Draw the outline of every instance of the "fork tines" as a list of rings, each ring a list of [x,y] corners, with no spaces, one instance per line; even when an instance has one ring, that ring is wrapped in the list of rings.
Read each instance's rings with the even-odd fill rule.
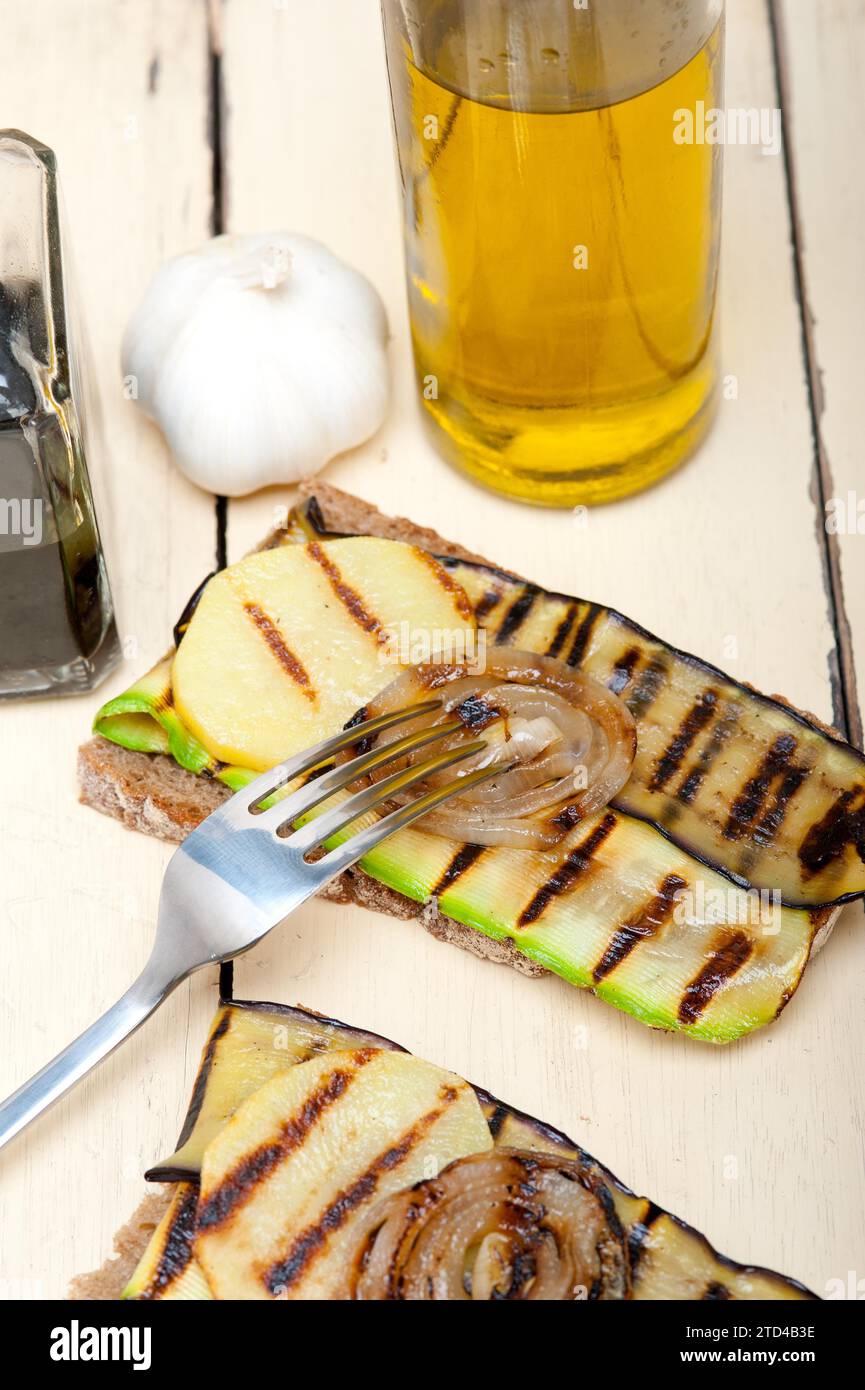
[[[370,736],[440,710],[442,701],[431,699],[362,722],[284,762],[250,783],[234,800],[241,812],[249,813],[255,826],[271,831],[304,856],[362,816],[429,777],[473,756],[487,747],[483,740],[474,740],[399,769],[367,785],[298,828],[297,822],[329,798],[381,769],[465,728],[459,717],[423,727],[333,767],[268,806],[261,806],[290,782],[332,760],[338,754],[355,745],[365,746]],[[499,767],[487,767],[463,774],[407,803],[360,831],[325,857],[332,872],[336,855],[352,863],[381,840],[456,795],[503,770]]]

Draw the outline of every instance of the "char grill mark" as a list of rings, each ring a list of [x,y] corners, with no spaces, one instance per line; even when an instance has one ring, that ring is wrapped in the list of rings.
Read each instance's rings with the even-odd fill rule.
[[[735,730],[739,717],[739,707],[728,705],[725,714],[714,726],[696,761],[683,778],[675,792],[676,799],[684,805],[690,805],[699,791],[707,775],[727,740]]]
[[[376,731],[362,736],[353,747],[353,756],[359,756],[368,752],[374,747],[378,737]],[[345,729],[356,727],[366,721],[369,716],[368,706],[363,706],[346,722]]]
[[[153,702],[154,712],[162,712],[169,713],[174,707],[174,698],[172,685],[169,683],[164,690]]]
[[[430,891],[430,898],[435,899],[443,894],[454,885],[461,876],[477,862],[484,852],[484,847],[477,845],[464,843],[454,855],[436,883]]]
[[[415,548],[418,556],[433,572],[435,577],[441,585],[453,598],[457,611],[465,621],[471,620],[474,615],[470,602],[462,586],[458,584],[447,570],[432,554],[421,548]]]
[[[203,1058],[195,1082],[185,1122],[177,1144],[178,1149],[182,1148],[188,1139],[198,1119],[207,1089],[207,1085],[219,1043],[227,1034],[231,1026],[232,1016],[230,1009],[226,1008],[218,1024],[208,1040]]]
[[[642,672],[634,689],[625,702],[637,722],[644,716],[663,688],[667,673],[667,664],[661,657],[653,657]]]
[[[506,612],[499,626],[495,639],[497,644],[504,644],[508,643],[521,626],[532,609],[541,591],[536,585],[527,584],[520,595],[513,602]]]
[[[790,759],[797,746],[796,740],[790,733],[778,736],[762,760],[755,774],[748,779],[732,803],[729,815],[723,831],[724,837],[729,840],[741,840],[750,830],[754,821],[762,810],[773,783],[788,776],[793,769]]]
[[[574,828],[583,818],[583,814],[577,805],[571,804],[566,804],[552,819],[551,823],[554,828],[560,828],[567,831]]]
[[[284,1256],[272,1264],[263,1272],[262,1283],[273,1297],[285,1293],[304,1276],[310,1266],[322,1253],[330,1237],[344,1225],[354,1210],[374,1197],[382,1176],[403,1164],[427,1133],[457,1098],[458,1092],[453,1086],[443,1086],[440,1096],[441,1104],[424,1116],[393,1145],[378,1156],[360,1176],[329,1203],[317,1220],[297,1236]]]
[[[649,784],[649,791],[661,791],[677,771],[683,759],[701,732],[711,723],[717,713],[718,695],[716,690],[709,688],[699,696],[683,719],[678,729],[662,755],[658,759]]]
[[[805,877],[810,877],[821,872],[841,856],[849,844],[855,848],[861,860],[865,863],[865,787],[844,791],[820,821],[811,827],[803,840],[798,853]]]
[[[631,918],[615,931],[602,956],[593,971],[593,982],[599,983],[615,970],[639,943],[655,934],[671,917],[680,893],[687,886],[685,880],[675,873],[666,876],[655,895],[633,914]]]
[[[190,1187],[189,1191],[185,1194],[166,1234],[165,1241],[153,1274],[146,1288],[137,1297],[141,1300],[154,1300],[164,1295],[166,1289],[181,1276],[192,1260],[195,1235],[198,1192],[195,1187]]]
[[[572,603],[568,607],[564,616],[559,623],[553,636],[546,650],[546,655],[552,657],[558,657],[563,647],[579,609],[577,603]]]
[[[488,1126],[493,1139],[497,1139],[503,1124],[508,1117],[510,1112],[507,1107],[499,1103],[496,1107],[492,1114],[488,1119]]]
[[[300,660],[288,647],[278,627],[259,605],[252,601],[246,601],[242,608],[260,633],[267,646],[281,666],[298,685],[307,699],[314,703],[316,695],[308,673]]]
[[[177,1152],[181,1150],[189,1139],[198,1120],[205,1097],[209,1078],[220,1040],[229,1032],[233,1016],[227,1007],[208,1040],[203,1058],[198,1071],[183,1127],[177,1143]],[[164,1166],[157,1166],[146,1171],[144,1175],[145,1181],[163,1181],[169,1178],[176,1180],[185,1180],[187,1175],[166,1170]]]
[[[775,792],[773,800],[765,810],[760,820],[753,830],[753,838],[756,844],[762,847],[770,843],[777,833],[785,817],[791,801],[810,774],[811,769],[804,767],[792,767],[787,771]]]
[[[710,1282],[701,1297],[702,1301],[724,1301],[732,1299],[733,1296],[728,1288],[723,1284],[719,1282]]]
[[[496,606],[502,598],[502,594],[500,590],[492,589],[488,589],[481,597],[474,606],[474,612],[477,623],[482,623],[483,621]]]
[[[327,578],[334,593],[352,619],[380,645],[386,644],[388,639],[379,619],[367,610],[360,595],[344,579],[338,567],[317,542],[310,542],[306,548],[308,554],[320,566]]]
[[[615,694],[620,695],[630,682],[635,668],[639,662],[640,654],[638,647],[630,647],[618,658],[607,683],[609,689]]]
[[[281,1126],[278,1137],[247,1155],[199,1205],[198,1217],[199,1229],[222,1226],[252,1196],[258,1186],[288,1155],[303,1145],[325,1111],[344,1095],[353,1081],[358,1069],[369,1062],[376,1054],[374,1049],[362,1049],[354,1054],[353,1069],[337,1068],[324,1076],[316,1090],[309,1095],[298,1113],[287,1118]]]
[[[570,667],[579,667],[583,659],[591,637],[595,623],[600,615],[601,610],[597,604],[590,603],[586,612],[577,627],[572,645],[565,663]]]
[[[753,953],[753,945],[745,931],[737,930],[718,941],[712,954],[685,989],[678,1007],[678,1021],[685,1025],[694,1024],[718,992],[745,964]]]
[[[522,928],[536,923],[553,900],[569,891],[590,866],[593,856],[611,833],[618,822],[616,816],[608,811],[600,823],[570,852],[565,860],[536,892],[518,918],[517,927]]]

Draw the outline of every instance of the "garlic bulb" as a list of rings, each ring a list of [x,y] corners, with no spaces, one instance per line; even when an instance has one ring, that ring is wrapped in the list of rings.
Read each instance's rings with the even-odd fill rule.
[[[160,426],[182,471],[201,488],[231,497],[312,474],[339,453],[367,439],[382,423],[388,398],[387,321],[379,295],[367,279],[310,237],[279,232],[268,235],[216,237],[197,251],[168,261],[157,271],[127,329],[121,355],[127,390]]]

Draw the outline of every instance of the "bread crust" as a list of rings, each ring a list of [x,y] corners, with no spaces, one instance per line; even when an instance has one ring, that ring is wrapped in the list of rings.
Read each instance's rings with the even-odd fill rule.
[[[113,1253],[98,1270],[75,1277],[70,1284],[69,1299],[73,1301],[113,1301],[120,1298],[143,1254],[156,1227],[166,1211],[173,1192],[173,1186],[167,1185],[146,1194],[127,1223],[118,1230],[113,1241]]]

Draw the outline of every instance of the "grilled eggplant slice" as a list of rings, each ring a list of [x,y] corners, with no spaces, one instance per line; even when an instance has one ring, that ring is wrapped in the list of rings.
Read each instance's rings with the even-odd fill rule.
[[[441,560],[465,591],[490,640],[558,658],[594,677],[622,697],[638,724],[637,755],[630,779],[614,801],[615,807],[649,822],[688,853],[744,886],[778,892],[785,903],[813,908],[865,894],[865,756],[781,701],[732,680],[710,664],[672,647],[610,608],[542,590],[489,567],[459,560]]]
[[[171,1207],[127,1289],[127,1298],[180,1297],[170,1289],[179,1262],[186,1271],[184,1298],[209,1298],[209,1285],[194,1259],[185,1264],[189,1243],[190,1194],[197,1190],[206,1135],[214,1139],[236,1108],[274,1080],[277,1056],[286,1070],[313,1052],[322,1062],[342,1050],[400,1048],[380,1037],[286,1006],[236,1001],[220,1005],[204,1049],[179,1152],[186,1154],[186,1181],[176,1186]],[[815,1298],[803,1285],[770,1271],[738,1264],[718,1254],[700,1234],[650,1201],[638,1196],[564,1134],[474,1088],[496,1150],[550,1155],[559,1163],[577,1163],[582,1180],[592,1191],[609,1196],[608,1231],[620,1229],[627,1255],[627,1297],[639,1300],[691,1300],[710,1299],[795,1300]],[[178,1170],[175,1156],[151,1170],[147,1177],[172,1181]],[[165,1250],[182,1252],[165,1261]],[[341,1278],[351,1271],[346,1263]]]
[[[685,849],[743,885],[778,892],[786,904],[816,908],[865,896],[865,756],[816,719],[804,715],[779,696],[768,696],[726,675],[714,666],[665,642],[614,609],[543,588],[492,566],[451,557],[438,557],[469,597],[478,622],[492,641],[559,658],[602,681],[623,697],[639,725],[638,756],[633,775],[615,805],[647,820]],[[280,541],[288,544],[315,534],[323,539],[343,533],[329,532],[314,496],[294,510]]]
[[[175,1189],[168,1207],[122,1296],[126,1299],[142,1301],[199,1301],[213,1298],[202,1268],[193,1255],[198,1197],[198,1184],[179,1183]]]
[[[375,1201],[437,1172],[453,1160],[492,1147],[492,1140],[474,1090],[458,1077],[402,1052],[366,1048],[330,1052],[280,1073],[241,1103],[231,1120],[204,1150],[194,1252],[217,1299],[325,1299],[333,1297],[360,1224]]]

